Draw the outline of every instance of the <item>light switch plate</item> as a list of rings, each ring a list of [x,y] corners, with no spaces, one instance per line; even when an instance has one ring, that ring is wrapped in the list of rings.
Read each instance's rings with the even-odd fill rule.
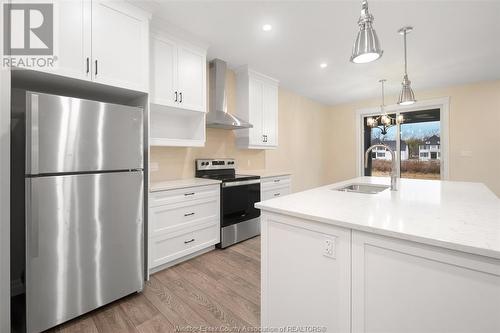
[[[327,257],[334,258],[335,260],[336,252],[336,237],[328,236],[326,236],[324,240],[324,244],[323,255]]]

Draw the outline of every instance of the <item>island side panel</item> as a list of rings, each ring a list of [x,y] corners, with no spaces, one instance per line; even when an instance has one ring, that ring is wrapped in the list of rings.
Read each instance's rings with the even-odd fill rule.
[[[350,332],[351,240],[351,230],[293,217],[263,211],[261,219],[262,227],[261,233],[262,249],[262,270],[261,323],[263,327],[304,326],[325,326],[328,332]]]
[[[413,332],[417,333],[426,332],[500,332],[500,260],[431,246],[353,230],[352,235],[352,333],[384,332],[388,333]]]

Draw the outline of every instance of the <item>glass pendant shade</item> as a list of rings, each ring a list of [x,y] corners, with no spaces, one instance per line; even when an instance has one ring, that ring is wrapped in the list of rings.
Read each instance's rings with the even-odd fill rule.
[[[373,21],[373,16],[368,11],[368,4],[366,0],[362,2],[361,16],[358,21],[359,28],[360,28],[352,50],[352,54],[349,60],[354,63],[367,63],[376,60],[382,56],[383,52],[381,48],[380,43],[375,30],[374,30],[372,25]]]

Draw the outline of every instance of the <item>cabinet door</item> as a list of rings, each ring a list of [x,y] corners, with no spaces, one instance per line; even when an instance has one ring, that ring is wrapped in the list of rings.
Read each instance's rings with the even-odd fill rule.
[[[154,103],[169,106],[177,106],[178,94],[176,97],[177,73],[177,48],[174,42],[156,36],[151,39],[151,68],[150,75],[151,81],[150,90],[152,103]]]
[[[178,51],[178,80],[179,102],[178,107],[191,110],[205,112],[206,96],[206,57],[204,53],[183,46],[179,46]]]
[[[393,333],[406,332],[410,333],[431,332],[500,332],[499,306],[500,302],[500,260],[434,247],[413,242],[375,235],[357,231],[352,231],[352,333],[380,332]]]
[[[278,118],[278,87],[270,84],[265,84],[263,90],[263,132],[265,144],[267,146],[277,146],[278,142],[277,136],[278,132],[278,128],[277,124]]]
[[[91,2],[87,0],[69,1],[58,0],[47,1],[54,4],[54,36],[56,39],[54,45],[54,56],[57,57],[54,68],[39,68],[42,71],[73,78],[90,80],[91,34]],[[87,70],[87,57],[89,62]]]
[[[253,126],[253,128],[249,129],[249,144],[253,146],[262,146],[266,143],[263,134],[263,89],[264,83],[258,79],[250,78],[249,85],[249,121]]]
[[[95,82],[141,91],[147,91],[148,69],[148,19],[124,3],[120,3],[96,0],[92,2],[92,44],[93,66],[93,78]]]
[[[311,325],[326,327],[327,332],[345,333],[350,331],[350,230],[334,227],[315,226],[315,230],[309,230],[311,223],[295,218],[265,213],[261,216],[262,234],[262,307],[261,324],[265,327],[295,327]],[[327,241],[333,244],[330,256],[324,255]]]

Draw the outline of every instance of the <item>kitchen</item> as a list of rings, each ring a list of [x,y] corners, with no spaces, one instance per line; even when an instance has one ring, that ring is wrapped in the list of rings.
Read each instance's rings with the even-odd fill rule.
[[[54,23],[52,53],[24,53],[13,46],[3,59],[23,59],[32,54],[46,60],[57,55],[56,68],[2,68],[0,89],[1,163],[0,331],[151,332],[291,328],[324,329],[335,332],[494,332],[500,329],[497,313],[500,302],[500,193],[497,125],[500,121],[499,45],[488,42],[484,31],[500,31],[495,15],[500,10],[498,2],[369,2],[243,2],[112,2],[98,1],[49,1]],[[2,7],[13,22],[21,10],[45,13],[46,7],[13,3]],[[45,42],[44,32],[33,30],[32,35]],[[443,27],[443,14],[450,23]]]

